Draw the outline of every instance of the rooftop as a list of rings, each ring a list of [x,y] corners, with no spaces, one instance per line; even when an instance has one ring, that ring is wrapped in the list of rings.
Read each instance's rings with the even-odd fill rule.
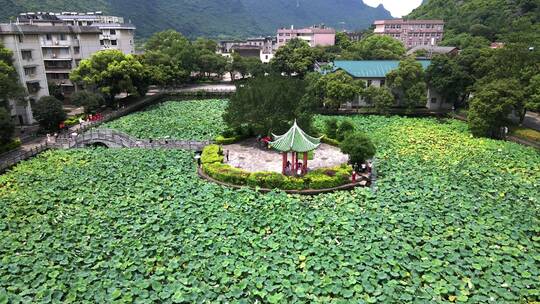
[[[408,51],[407,50],[407,55],[409,55],[413,54],[417,51],[422,50],[429,51],[433,53],[442,54],[446,54],[450,53],[455,50],[460,50],[456,47],[450,46],[435,46],[423,45],[419,45],[412,48]]]
[[[400,60],[363,60],[361,61],[335,61],[333,65],[334,65],[334,71],[339,69],[343,70],[352,76],[356,78],[385,78],[388,73],[393,70],[397,69],[399,65]],[[431,64],[431,60],[417,60],[423,67],[425,69]]]
[[[411,24],[424,24],[429,23],[429,24],[433,23],[438,24],[444,24],[444,20],[436,19],[425,19],[415,20],[395,19],[385,19],[383,20],[375,20],[373,24],[377,25],[380,24],[402,24],[406,23]]]
[[[73,33],[96,33],[98,34],[102,32],[99,28],[92,26],[83,26],[61,25],[53,26],[21,24],[0,24],[0,35],[11,34],[39,34],[62,33],[70,34]]]
[[[320,145],[320,138],[316,138],[308,135],[298,126],[295,119],[293,126],[283,135],[276,135],[272,134],[275,140],[268,144],[273,148],[279,151],[284,152],[308,152],[317,149]]]

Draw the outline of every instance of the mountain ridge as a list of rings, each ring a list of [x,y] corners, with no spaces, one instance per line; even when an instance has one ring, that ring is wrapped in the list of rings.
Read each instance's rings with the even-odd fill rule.
[[[107,14],[122,16],[137,26],[137,37],[147,37],[156,32],[172,28],[191,38],[202,36],[216,38],[245,37],[255,35],[267,35],[274,34],[277,28],[292,25],[299,27],[322,23],[335,28],[353,30],[367,28],[372,24],[373,20],[391,18],[390,13],[381,5],[375,8],[364,4],[362,0],[206,0],[202,1],[192,0],[0,0],[0,4],[4,9],[0,13],[0,21],[5,22],[22,12],[33,11],[51,11],[55,12],[66,11],[102,11]]]

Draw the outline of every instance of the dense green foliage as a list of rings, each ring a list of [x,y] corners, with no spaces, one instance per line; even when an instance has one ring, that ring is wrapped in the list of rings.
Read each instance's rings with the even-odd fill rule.
[[[190,100],[186,101],[170,101],[153,106],[144,111],[134,113],[104,124],[103,127],[115,129],[126,133],[141,139],[160,139],[167,138],[183,140],[211,140],[224,131],[225,127],[222,118],[222,114],[227,104],[227,100]]]
[[[86,114],[94,114],[98,112],[101,107],[105,104],[105,101],[101,95],[91,92],[82,90],[72,94],[70,97],[71,102],[75,105],[82,106]]]
[[[399,62],[398,68],[388,73],[387,76],[388,85],[394,95],[400,106],[404,106],[411,112],[416,106],[424,106],[426,102],[427,96],[426,97],[427,87],[425,81],[425,73],[422,65],[412,58],[407,58]]]
[[[306,100],[319,107],[323,107],[334,109],[338,109],[346,102],[351,101],[361,93],[365,87],[366,83],[362,80],[355,79],[344,71],[340,70],[335,72],[322,75],[318,72],[310,73],[306,79],[308,83],[308,87],[306,91]]]
[[[54,97],[50,96],[43,96],[32,106],[32,110],[33,114],[35,120],[39,123],[40,127],[47,131],[54,131],[58,130],[61,123],[67,118],[67,114],[63,108],[63,103]]]
[[[455,121],[443,123],[436,120],[370,116],[353,118],[356,128],[369,134],[377,147],[378,192],[364,189],[310,197],[289,196],[279,192],[260,194],[250,190],[232,190],[198,179],[192,154],[184,151],[128,149],[51,151],[19,165],[11,172],[0,177],[0,299],[15,302],[132,302],[266,302],[270,303],[331,302],[430,302],[513,303],[538,301],[540,284],[538,267],[540,222],[539,203],[540,155],[532,149],[512,143],[470,137],[465,124]],[[325,118],[319,118],[316,123],[322,125]]]
[[[296,119],[301,127],[309,131],[313,113],[305,109],[301,101],[305,90],[305,84],[303,80],[288,77],[274,76],[250,78],[247,81],[237,85],[237,90],[230,100],[223,117],[229,129],[236,130],[238,134],[243,130],[248,132],[252,135],[258,134],[266,135],[272,132],[276,134],[282,134],[290,128],[292,122]]]
[[[394,96],[388,87],[384,86],[380,87],[370,86],[363,90],[362,95],[365,99],[366,103],[373,107],[377,113],[383,114],[387,114],[391,107],[395,105],[396,101]]]
[[[514,1],[496,0],[471,0],[467,1],[447,0],[429,0],[411,13],[408,17],[415,19],[430,19],[435,18],[445,20],[446,26],[445,40],[450,39],[454,39],[459,34],[464,34],[469,36],[469,40],[474,37],[480,37],[490,41],[499,40],[509,33],[519,31],[519,24],[530,22],[537,23],[540,21],[540,4],[535,0],[518,0]]]
[[[11,118],[11,117],[6,108],[2,107],[0,107],[0,146],[5,145],[11,142],[15,126]]]
[[[475,136],[487,136],[497,138],[502,137],[502,132],[500,128],[508,125],[509,116],[521,101],[524,97],[522,92],[515,89],[520,85],[514,80],[498,80],[481,87],[475,94],[470,103],[469,113],[468,118],[471,131]]]
[[[296,38],[290,40],[285,45],[280,47],[276,52],[273,58],[271,59],[270,64],[273,70],[279,74],[284,73],[290,76],[293,75],[298,75],[302,78],[308,72],[313,70],[316,58],[313,50],[306,41]]]
[[[12,60],[12,52],[6,48],[0,43],[0,106],[8,109],[9,103],[9,99],[17,99],[23,96],[24,91],[18,81],[18,75],[13,65]]]
[[[343,54],[342,58],[349,60],[392,60],[401,59],[405,54],[406,50],[403,44],[396,39],[385,35],[373,35],[350,45]]]
[[[426,77],[428,85],[442,96],[445,102],[457,105],[467,93],[466,89],[471,85],[472,81],[471,77],[464,70],[463,66],[459,65],[457,61],[453,58],[445,55],[434,56],[431,64],[426,71]]]
[[[376,149],[374,145],[370,139],[367,135],[361,132],[351,132],[346,134],[340,144],[340,148],[343,153],[349,155],[349,163],[357,165],[362,164],[375,155]]]
[[[149,71],[137,58],[130,54],[126,55],[118,50],[105,50],[93,54],[90,58],[82,60],[77,67],[70,73],[70,79],[76,83],[82,84],[87,90],[97,90],[106,97],[109,102],[112,102],[117,94],[121,93],[125,93],[142,96],[146,95],[150,81]]]
[[[242,37],[250,35],[275,34],[275,30],[280,27],[293,25],[306,26],[322,23],[338,28],[342,27],[344,23],[348,29],[359,29],[369,27],[374,19],[390,18],[390,14],[382,7],[374,8],[364,5],[361,1],[345,0],[337,2],[329,0],[300,0],[298,7],[296,1],[267,0],[263,2],[256,0],[247,0],[229,1],[225,3],[221,0],[211,0],[199,1],[177,0],[173,1],[163,0],[148,1],[144,0],[78,0],[74,1],[60,0],[0,0],[0,19],[4,22],[22,12],[33,11],[78,11],[85,12],[101,10],[108,14],[124,16],[127,23],[130,19],[137,27],[137,36],[145,38],[156,32],[172,28],[181,32],[192,38],[201,36],[210,37]]]

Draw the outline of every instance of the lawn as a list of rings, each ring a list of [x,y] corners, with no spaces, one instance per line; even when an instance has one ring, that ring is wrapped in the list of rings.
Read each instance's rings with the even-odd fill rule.
[[[540,301],[540,169],[540,154],[532,149],[508,142],[471,138],[463,122],[374,116],[351,118],[357,127],[370,133],[378,148],[377,165],[379,173],[376,192],[366,189],[307,197],[299,197],[277,192],[262,194],[249,190],[234,191],[203,181],[196,176],[192,153],[183,151],[124,149],[88,149],[48,152],[21,164],[0,179],[0,304],[8,298],[14,302],[160,302],[331,303],[433,303],[437,302],[512,303]],[[317,125],[321,125],[325,117],[317,117]]]
[[[200,100],[170,101],[151,106],[147,110],[131,114],[105,124],[101,127],[115,129],[127,133],[139,139],[159,139],[168,138],[182,140],[212,140],[224,130],[225,126],[221,116],[227,104],[226,100],[211,99],[213,100]]]

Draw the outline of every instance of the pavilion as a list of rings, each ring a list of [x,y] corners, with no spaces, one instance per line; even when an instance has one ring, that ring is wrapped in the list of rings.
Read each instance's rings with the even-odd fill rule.
[[[293,126],[284,134],[279,136],[274,134],[273,133],[274,141],[269,142],[269,146],[281,152],[283,157],[282,170],[282,174],[286,174],[289,151],[292,155],[292,172],[297,172],[299,166],[298,157],[299,153],[303,153],[303,161],[301,169],[303,174],[307,173],[308,152],[315,150],[319,147],[321,138],[315,138],[305,133],[297,124],[295,119]]]

